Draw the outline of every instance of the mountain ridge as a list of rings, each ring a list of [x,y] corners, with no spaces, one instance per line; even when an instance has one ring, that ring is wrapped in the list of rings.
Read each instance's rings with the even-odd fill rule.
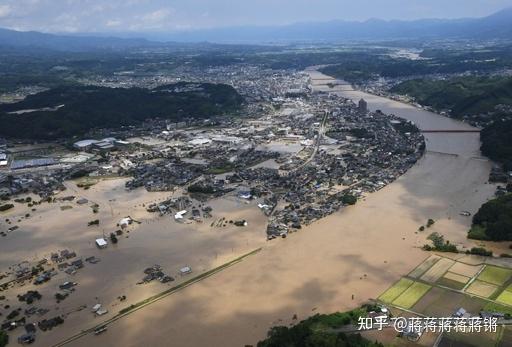
[[[485,17],[477,18],[445,19],[420,19],[411,21],[397,20],[385,20],[374,18],[360,22],[340,20],[333,20],[325,22],[303,22],[280,26],[252,26],[230,27],[173,32],[136,32],[101,33],[53,34],[30,31],[18,31],[0,28],[0,46],[21,47],[34,47],[68,51],[105,50],[119,50],[137,47],[147,47],[165,44],[209,42],[222,43],[254,43],[312,41],[385,40],[394,39],[462,39],[466,38],[489,39],[507,39],[512,37],[512,6]]]
[[[416,39],[421,38],[503,38],[512,37],[512,6],[487,16],[479,18],[437,19],[421,19],[409,21],[399,20],[385,20],[373,18],[361,22],[340,20],[334,20],[323,22],[302,22],[279,26],[251,26],[231,27],[185,31],[177,33],[155,33],[145,36],[158,41],[170,40],[180,42],[197,42],[201,41],[222,42],[231,42],[256,41],[265,42],[323,40],[333,41],[356,40]]]

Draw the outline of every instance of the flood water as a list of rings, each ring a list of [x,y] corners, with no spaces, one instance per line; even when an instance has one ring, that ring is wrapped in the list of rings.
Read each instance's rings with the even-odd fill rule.
[[[106,345],[141,346],[233,346],[254,345],[265,336],[270,326],[296,324],[292,317],[297,316],[299,321],[314,314],[348,310],[378,296],[402,276],[410,272],[430,254],[420,249],[429,233],[435,230],[460,247],[470,247],[475,244],[465,238],[472,219],[458,215],[462,211],[475,212],[483,202],[492,197],[495,187],[487,183],[491,162],[479,155],[479,133],[426,133],[427,154],[405,174],[394,182],[376,193],[370,194],[356,204],[310,225],[284,239],[278,239],[265,244],[261,252],[231,267],[109,325],[109,331],[99,336],[88,335],[68,345],[73,346]],[[356,101],[364,97],[372,110],[378,109],[413,121],[422,129],[472,129],[467,125],[408,105],[356,91],[344,86],[328,88],[329,77],[309,69],[314,89],[339,93]],[[418,233],[418,227],[425,224],[429,217],[436,221],[428,231]]]

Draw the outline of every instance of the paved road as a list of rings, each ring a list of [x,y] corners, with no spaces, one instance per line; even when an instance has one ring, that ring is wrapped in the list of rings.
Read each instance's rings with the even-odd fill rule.
[[[326,112],[321,122],[314,147],[314,151],[313,152],[310,156],[305,162],[290,171],[293,172],[297,171],[308,165],[314,158],[318,152],[320,144],[325,132],[328,114],[330,113]]]

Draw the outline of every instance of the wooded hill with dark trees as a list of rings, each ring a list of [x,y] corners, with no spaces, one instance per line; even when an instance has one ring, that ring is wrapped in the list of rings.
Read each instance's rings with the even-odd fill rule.
[[[500,120],[495,122],[481,131],[481,138],[482,144],[481,149],[483,154],[493,160],[503,163],[505,170],[512,171],[512,120],[506,120],[502,121]]]
[[[512,78],[504,77],[460,77],[446,80],[416,79],[403,82],[391,89],[392,92],[413,97],[419,104],[430,106],[438,110],[450,110],[450,114],[457,118],[466,115],[473,115],[481,113],[493,112],[496,106],[502,104],[508,104],[512,103]]]
[[[482,205],[478,212],[473,216],[473,227],[469,234],[469,238],[497,241],[512,241],[512,194],[508,194],[489,201]]]
[[[94,128],[115,128],[123,126],[136,125],[147,119],[156,118],[169,119],[176,121],[186,118],[208,118],[238,110],[244,100],[233,87],[223,84],[197,83],[181,82],[152,89],[134,88],[112,88],[93,86],[75,86],[54,88],[28,97],[17,103],[0,105],[0,136],[11,138],[40,139],[48,140],[81,135]]]

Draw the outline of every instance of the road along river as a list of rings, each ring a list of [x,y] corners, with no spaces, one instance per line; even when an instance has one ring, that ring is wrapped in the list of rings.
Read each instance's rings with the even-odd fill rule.
[[[465,237],[471,218],[459,216],[459,212],[465,210],[475,212],[484,201],[493,195],[494,187],[486,183],[492,163],[479,155],[479,133],[426,133],[427,153],[414,167],[392,184],[360,201],[357,205],[318,221],[286,239],[269,242],[262,251],[238,264],[111,324],[106,332],[98,336],[88,335],[71,343],[72,346],[199,346],[241,346],[254,343],[265,337],[268,327],[293,323],[292,317],[297,314],[299,321],[317,312],[327,313],[352,308],[370,298],[375,298],[401,276],[409,272],[429,254],[420,249],[429,231],[437,231],[456,244],[470,246]],[[422,129],[468,130],[470,126],[408,105],[356,91],[343,86],[328,88],[328,77],[309,68],[313,89],[334,92],[355,100],[366,99],[371,110],[379,109],[413,121]],[[435,219],[436,223],[428,232],[420,233],[417,228],[429,218]]]

